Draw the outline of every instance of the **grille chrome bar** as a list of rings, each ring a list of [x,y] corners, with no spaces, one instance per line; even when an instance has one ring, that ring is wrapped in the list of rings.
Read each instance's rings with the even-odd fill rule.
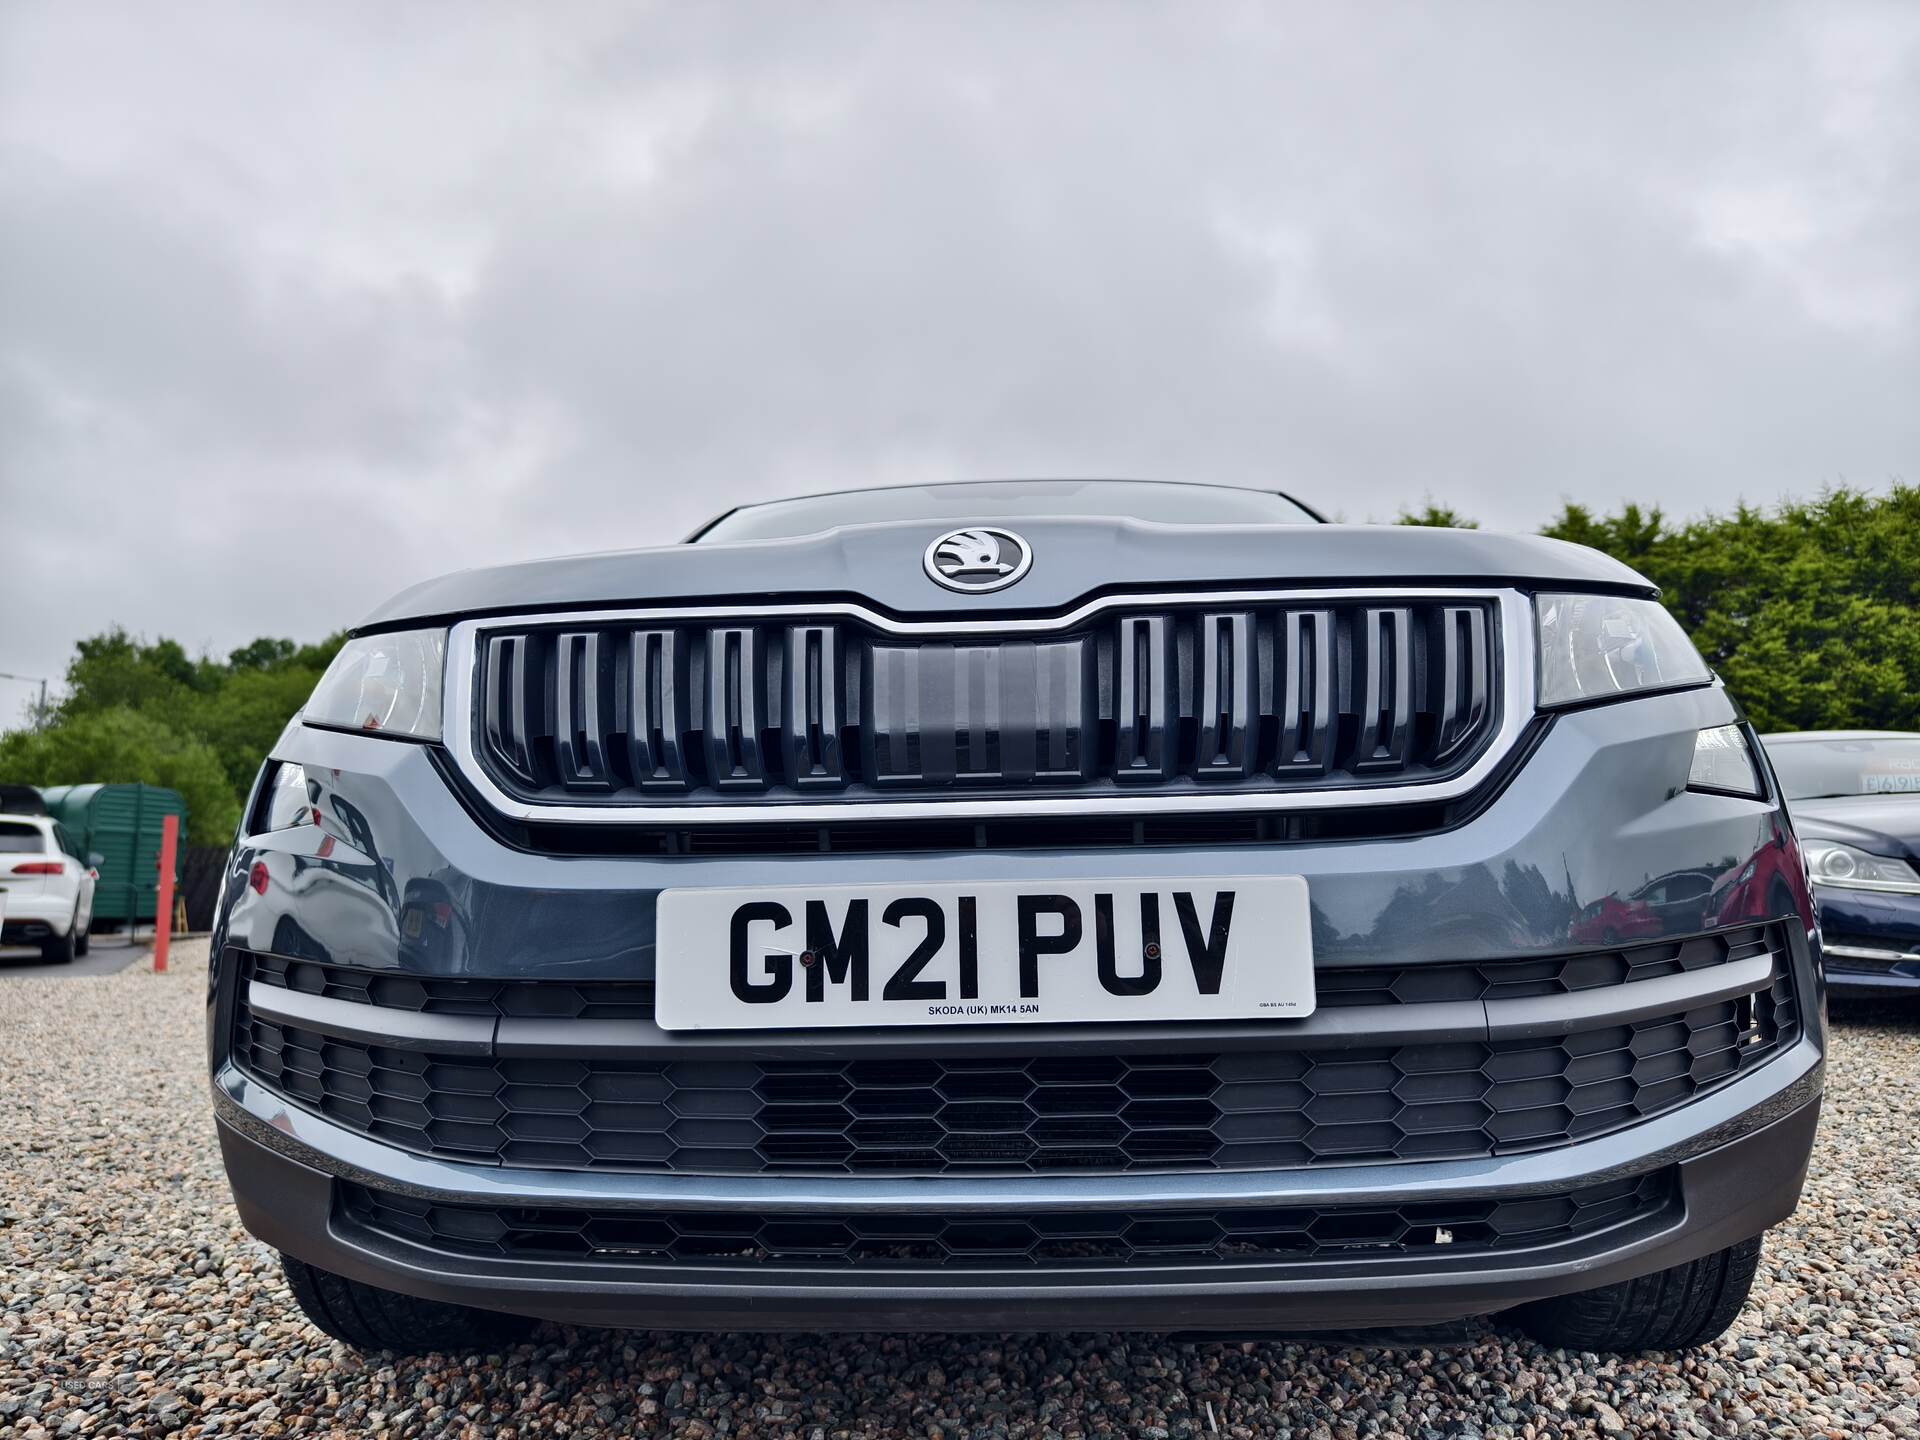
[[[939,819],[1297,810],[1446,801],[1470,792],[1506,757],[1532,713],[1532,642],[1527,600],[1513,590],[1366,588],[1106,596],[1054,617],[902,621],[847,602],[528,614],[463,621],[451,631],[445,735],[456,766],[486,804],[513,820],[609,825]],[[506,722],[521,715],[540,744],[527,636],[589,632],[618,633],[611,740],[624,747],[622,787],[611,795],[587,783],[529,785],[531,747]],[[919,690],[944,704],[937,726],[915,725],[906,691],[877,734],[867,723],[896,636],[937,641],[916,650]],[[1208,631],[1191,682],[1192,717],[1182,720],[1170,614]],[[986,723],[1010,713],[1009,676],[1045,695],[1048,725],[1037,731]],[[1102,631],[1112,673],[1093,674],[1087,623],[1118,609]],[[1345,655],[1333,606],[1343,606],[1372,637]],[[1366,752],[1353,748],[1355,716],[1339,714],[1357,657],[1370,662],[1352,680]],[[1106,727],[1099,753],[1075,713]],[[1410,768],[1416,725],[1426,758]],[[721,714],[725,727],[709,734],[703,715]],[[690,680],[691,645],[706,681]],[[1032,641],[1035,666],[1021,670],[1025,642]],[[698,746],[705,777],[689,763]]]

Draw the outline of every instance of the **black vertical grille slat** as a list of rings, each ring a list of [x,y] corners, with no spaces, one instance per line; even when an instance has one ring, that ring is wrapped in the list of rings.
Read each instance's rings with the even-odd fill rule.
[[[607,739],[612,726],[615,689],[613,648],[598,631],[560,633],[554,643],[555,718],[554,747],[559,782],[569,790],[608,791],[617,783]]]
[[[1410,611],[1404,607],[1366,607],[1360,613],[1354,641],[1353,699],[1358,720],[1358,735],[1350,767],[1357,773],[1402,769],[1406,764],[1414,734],[1412,629]]]
[[[1456,755],[1472,740],[1486,720],[1491,701],[1489,683],[1487,619],[1484,611],[1472,606],[1439,606],[1435,619],[1437,642],[1429,647],[1437,721],[1433,759],[1442,764]]]
[[[1116,717],[1115,776],[1124,782],[1164,779],[1171,773],[1170,732],[1175,677],[1171,626],[1166,616],[1124,616],[1119,623],[1116,646]]]
[[[868,779],[877,785],[907,785],[924,782],[920,671],[926,646],[870,646],[869,670],[865,692],[867,708],[862,724],[863,768]]]
[[[512,796],[537,802],[644,806],[650,801],[795,801],[832,795],[863,802],[902,796],[1074,795],[1203,787],[1210,793],[1273,793],[1407,785],[1460,775],[1501,731],[1499,610],[1491,599],[1457,597],[1391,604],[1348,600],[1123,608],[1047,633],[985,631],[921,639],[857,619],[749,617],[735,622],[670,617],[633,629],[552,621],[479,636],[473,733],[481,769]]]
[[[1278,775],[1323,775],[1329,768],[1337,724],[1334,678],[1333,614],[1328,610],[1282,612],[1277,623],[1273,653],[1278,674],[1274,686],[1278,723],[1273,772]]]
[[[490,752],[513,778],[528,786],[542,782],[535,743],[543,728],[540,724],[544,685],[537,650],[538,641],[532,635],[495,635],[487,641],[485,677],[483,689],[484,737]]]
[[[684,793],[692,784],[687,750],[691,705],[688,640],[685,633],[674,629],[633,630],[629,638],[629,757],[635,784],[643,791],[653,793]]]
[[[1252,770],[1258,733],[1253,704],[1257,683],[1254,666],[1254,625],[1251,613],[1205,613],[1198,618],[1195,648],[1197,679],[1194,775],[1203,779],[1242,779]]]
[[[841,662],[837,629],[831,625],[796,625],[787,629],[786,702],[783,708],[784,779],[799,789],[835,789],[844,785],[846,777],[842,753]]]
[[[1086,743],[1092,720],[1088,707],[1087,647],[1079,643],[1052,641],[1033,644],[1036,689],[1034,703],[1036,743],[1036,777],[1045,780],[1077,780],[1086,776],[1090,750]]]
[[[707,633],[705,734],[710,782],[724,790],[761,790],[769,783],[763,733],[767,726],[767,676],[759,630],[754,626],[716,627]]]
[[[1002,658],[993,646],[967,646],[956,652],[954,672],[956,700],[955,733],[955,775],[976,783],[1005,780],[1001,738],[1005,728],[1002,704]]]

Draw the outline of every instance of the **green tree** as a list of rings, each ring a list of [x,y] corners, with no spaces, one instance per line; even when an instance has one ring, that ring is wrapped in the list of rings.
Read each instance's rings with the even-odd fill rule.
[[[38,784],[143,781],[182,790],[195,834],[207,841],[222,838],[231,830],[257,769],[277,736],[307,698],[344,636],[304,646],[283,638],[264,637],[231,652],[225,662],[206,656],[194,659],[176,642],[163,638],[150,642],[117,629],[79,641],[67,674],[67,693],[38,730],[0,736],[0,780]]]
[[[237,825],[244,790],[237,793],[213,748],[197,738],[180,735],[159,720],[123,705],[74,717],[36,731],[16,731],[0,737],[0,779],[43,786],[97,781],[145,783],[179,790],[187,806],[189,834],[200,843],[222,843]]]
[[[1402,525],[1471,529],[1479,528],[1478,522],[1447,506],[1436,503],[1429,495],[1419,510],[1411,510],[1403,506],[1394,523]]]

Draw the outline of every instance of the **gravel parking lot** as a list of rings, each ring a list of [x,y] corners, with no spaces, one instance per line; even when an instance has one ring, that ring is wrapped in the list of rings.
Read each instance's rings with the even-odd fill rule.
[[[141,964],[107,977],[0,976],[0,1437],[274,1435],[530,1437],[653,1434],[708,1436],[1024,1436],[1559,1437],[1597,1434],[1903,1436],[1920,1435],[1920,1138],[1920,1012],[1883,1010],[1841,1016],[1826,1117],[1809,1195],[1795,1221],[1772,1238],[1753,1305],[1726,1341],[1697,1357],[1620,1362],[1545,1350],[1488,1324],[1438,1339],[1382,1346],[1172,1340],[1140,1335],[942,1337],[684,1336],[548,1328],[509,1355],[363,1360],[303,1325],[272,1257],[239,1228],[216,1157],[201,1061],[203,941],[178,948],[173,973],[156,978]]]

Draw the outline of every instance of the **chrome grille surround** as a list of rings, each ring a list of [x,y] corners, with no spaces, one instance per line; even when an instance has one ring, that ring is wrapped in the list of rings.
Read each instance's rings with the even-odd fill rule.
[[[1204,591],[1109,595],[1053,616],[901,620],[846,601],[790,605],[628,608],[492,616],[460,622],[451,630],[445,691],[445,745],[459,774],[485,804],[508,819],[549,823],[679,825],[773,821],[810,823],[1050,816],[1292,811],[1442,801],[1469,794],[1501,765],[1535,711],[1531,604],[1516,590],[1440,586]],[[844,788],[832,791],[834,759],[806,743],[806,728],[784,732],[785,761],[819,782],[794,786],[792,799],[765,798],[757,781],[731,775],[691,796],[667,786],[656,795],[642,782],[611,798],[516,794],[506,789],[481,756],[482,651],[486,637],[535,630],[584,634],[596,629],[704,626],[709,642],[745,644],[753,626],[833,635],[835,622],[906,641],[1047,642],[1111,613],[1199,612],[1229,652],[1241,642],[1225,613],[1239,606],[1306,612],[1321,607],[1482,605],[1490,617],[1491,735],[1471,734],[1458,753],[1475,753],[1471,763],[1432,779],[1369,778],[1364,758],[1336,783],[1297,789],[1283,783],[1248,789],[1189,774],[1182,786],[1114,783],[1099,793],[1059,793],[1033,787],[898,795],[879,790],[855,801]],[[1116,716],[1116,764],[1148,753]],[[751,687],[741,692],[743,705],[763,703],[768,697]],[[1204,677],[1192,678],[1197,695]]]

